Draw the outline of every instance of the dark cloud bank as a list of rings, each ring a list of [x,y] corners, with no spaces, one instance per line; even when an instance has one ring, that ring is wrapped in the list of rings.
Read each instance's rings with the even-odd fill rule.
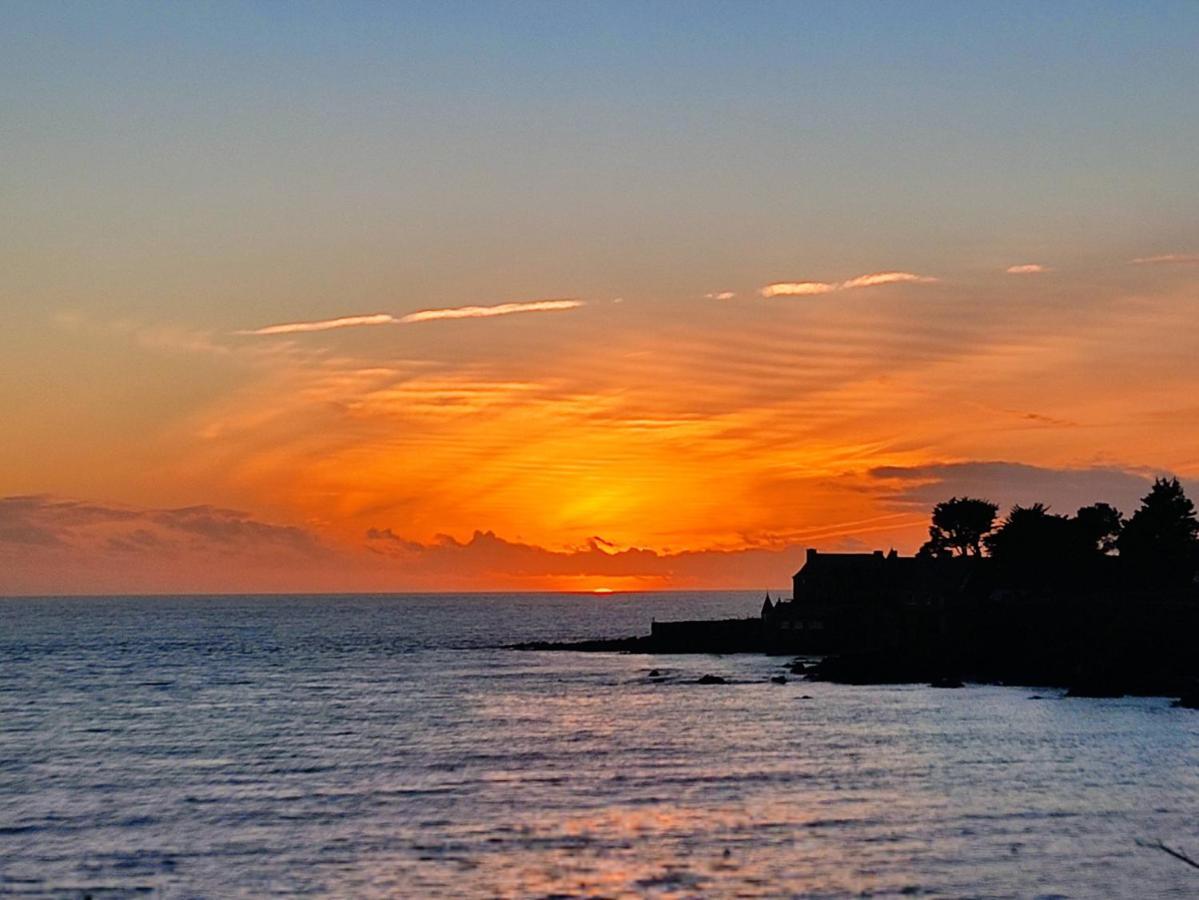
[[[1136,508],[1157,475],[1169,474],[1146,469],[1130,469],[1114,467],[1049,468],[1005,461],[970,461],[909,467],[881,467],[870,470],[869,475],[890,491],[889,502],[907,508],[927,508],[951,496],[969,495],[994,500],[1005,510],[1014,504],[1027,505],[1036,502],[1046,503],[1059,513],[1071,513],[1079,507],[1098,501],[1109,502],[1128,514]],[[1188,491],[1194,493],[1193,486],[1188,485]]]
[[[158,509],[67,499],[44,495],[0,497],[0,594],[62,593],[413,590],[471,590],[564,587],[574,579],[631,579],[644,588],[760,588],[784,586],[802,561],[804,548],[797,544],[776,544],[740,549],[665,551],[634,547],[621,549],[596,536],[580,547],[558,550],[503,538],[491,531],[477,530],[466,542],[444,535],[427,544],[406,540],[395,526],[368,529],[359,546],[335,545],[308,529],[262,521],[244,512],[208,505]],[[1002,461],[972,461],[907,467],[881,467],[868,471],[869,481],[883,503],[899,509],[924,510],[951,496],[983,496],[1002,505],[1045,503],[1058,512],[1071,512],[1086,504],[1104,500],[1131,514],[1159,471],[1111,467],[1049,468]],[[817,543],[826,550],[870,550],[859,538],[843,537]],[[1199,496],[1197,485],[1186,485],[1192,496]]]

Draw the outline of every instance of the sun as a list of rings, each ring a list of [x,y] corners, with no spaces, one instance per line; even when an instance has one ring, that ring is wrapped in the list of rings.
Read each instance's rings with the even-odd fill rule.
[[[592,594],[609,594],[613,593],[613,589],[606,587],[597,587],[592,589]]]

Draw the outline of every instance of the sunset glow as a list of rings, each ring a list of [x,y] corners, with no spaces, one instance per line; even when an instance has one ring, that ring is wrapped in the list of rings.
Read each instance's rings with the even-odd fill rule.
[[[1158,50],[1155,73],[1125,62],[1007,73],[1002,93],[970,66],[985,27],[934,40],[891,9],[870,20],[793,11],[803,52],[768,53],[778,31],[737,15],[712,32],[610,22],[662,45],[627,61],[601,28],[544,23],[586,46],[570,64],[508,23],[475,32],[469,22],[380,26],[370,41],[352,14],[273,38],[299,66],[223,45],[252,20],[163,27],[161,45],[143,53],[139,24],[94,7],[59,42],[6,48],[3,117],[15,137],[6,153],[0,467],[0,592],[514,589],[590,591],[784,586],[806,548],[914,550],[923,541],[930,505],[953,494],[983,494],[1003,505],[1040,499],[1065,512],[1097,499],[1129,509],[1156,473],[1199,479],[1199,222],[1193,51]],[[997,39],[1006,60],[1028,33],[1090,46],[1062,22],[1028,10],[1035,23]],[[1079,72],[1100,70],[1129,79],[1122,90],[1098,97]],[[895,30],[906,39],[862,46],[856,36]],[[214,72],[201,97],[181,72]]]

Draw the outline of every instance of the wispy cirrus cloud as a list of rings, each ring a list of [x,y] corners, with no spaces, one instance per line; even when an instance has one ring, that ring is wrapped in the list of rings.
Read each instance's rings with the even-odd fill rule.
[[[1041,274],[1051,271],[1050,268],[1040,264],[1032,263],[1014,265],[1010,266],[1005,270],[1006,274],[1019,275]]]
[[[840,289],[849,289],[899,283],[934,283],[939,280],[934,277],[899,271],[890,271],[859,276],[840,283]]]
[[[1142,265],[1160,265],[1183,264],[1199,264],[1199,254],[1192,253],[1182,254],[1171,253],[1144,257],[1138,257],[1131,260],[1131,264]]]
[[[236,332],[237,334],[263,336],[317,332],[351,327],[385,325],[403,325],[443,319],[487,318],[521,313],[559,311],[577,308],[584,305],[583,301],[571,299],[554,299],[509,303],[487,306],[476,305],[459,307],[422,310],[399,317],[384,313],[358,315],[331,319],[278,324]]]
[[[278,324],[250,330],[237,331],[236,334],[253,335],[274,335],[325,331],[349,327],[394,324],[398,324],[400,320],[388,314],[369,314],[322,320]]]
[[[926,284],[938,282],[938,278],[902,271],[887,271],[858,276],[839,282],[804,281],[800,282],[777,282],[766,285],[759,290],[760,295],[767,298],[780,297],[813,296],[849,290],[893,284]]]
[[[704,295],[705,299],[724,300],[729,300],[736,297],[736,293],[732,291],[720,291],[718,292],[711,292]]]
[[[406,315],[398,320],[400,324],[406,324],[445,319],[484,318],[534,312],[564,311],[584,306],[584,301],[570,299],[545,300],[508,303],[490,306],[470,306],[451,308],[423,310]]]

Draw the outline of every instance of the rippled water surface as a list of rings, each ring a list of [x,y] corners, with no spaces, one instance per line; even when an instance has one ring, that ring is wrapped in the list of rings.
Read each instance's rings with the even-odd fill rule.
[[[1027,688],[852,687],[794,681],[770,684],[784,660],[753,656],[701,657],[515,652],[501,647],[516,640],[605,636],[645,631],[650,619],[747,614],[758,608],[758,594],[603,596],[544,595],[0,600],[0,895],[218,897],[312,894],[342,897],[733,897],[828,896],[1199,897],[1199,872],[1135,841],[1156,838],[1199,856],[1199,715],[1157,699],[1088,700]],[[694,685],[705,672],[726,676],[729,685]]]

